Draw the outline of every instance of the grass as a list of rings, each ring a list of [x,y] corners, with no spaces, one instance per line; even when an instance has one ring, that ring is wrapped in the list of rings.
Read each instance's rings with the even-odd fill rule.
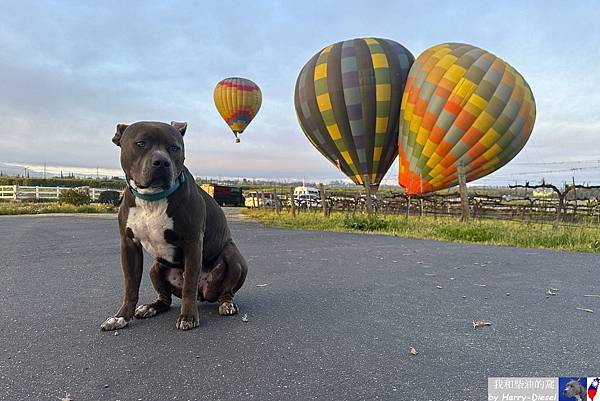
[[[66,204],[60,204],[56,202],[32,203],[0,202],[0,215],[17,215],[59,213],[115,213],[119,210],[111,205],[101,204],[93,204],[77,206]]]
[[[298,229],[368,233],[425,239],[522,247],[600,253],[600,227],[580,226],[562,226],[556,227],[546,224],[536,224],[529,222],[522,222],[495,220],[473,220],[463,223],[458,218],[448,217],[415,217],[372,215],[341,213],[333,213],[328,219],[319,213],[301,213],[296,219],[286,212],[278,214],[270,211],[254,210],[247,210],[243,212],[265,225],[269,226]]]

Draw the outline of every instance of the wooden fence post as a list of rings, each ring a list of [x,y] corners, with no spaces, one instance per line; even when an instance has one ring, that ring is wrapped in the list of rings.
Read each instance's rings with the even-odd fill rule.
[[[465,170],[463,162],[460,162],[457,168],[459,183],[459,189],[461,201],[462,212],[461,221],[467,221],[469,218],[469,204],[467,191]]]
[[[290,187],[289,193],[290,209],[292,217],[295,218],[296,216],[296,208],[294,194],[294,188],[292,187]]]
[[[368,175],[364,175],[364,181],[366,193],[366,209],[368,214],[371,214],[373,210],[372,209],[371,187],[371,183],[369,175],[367,174]]]
[[[329,214],[326,199],[326,195],[325,191],[324,184],[320,183],[319,186],[320,195],[323,213],[323,214],[326,218]]]
[[[13,197],[14,201],[17,201],[19,197],[18,195],[19,191],[19,187],[18,185],[14,185],[13,188]]]

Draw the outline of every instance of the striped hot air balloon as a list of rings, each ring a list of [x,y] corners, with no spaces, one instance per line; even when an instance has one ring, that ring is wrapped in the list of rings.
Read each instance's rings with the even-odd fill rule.
[[[216,107],[218,111],[235,135],[236,143],[240,142],[239,136],[246,128],[255,116],[260,108],[262,100],[262,95],[259,87],[253,82],[247,79],[234,77],[222,80],[215,87],[213,96]]]
[[[375,38],[362,38],[339,42],[325,48],[313,56],[300,72],[295,89],[295,108],[300,125],[310,142],[332,163],[357,184],[364,185],[366,174],[373,189],[377,189],[382,179],[397,155],[398,120],[403,89],[414,57],[405,47],[391,40]]]
[[[471,45],[458,43],[444,43],[428,49],[417,58],[410,71],[401,106],[399,141],[400,166],[399,173],[399,183],[410,194],[426,193],[450,187],[458,183],[457,167],[464,170],[467,181],[476,180],[500,168],[514,158],[527,142],[533,129],[536,112],[534,97],[530,88],[524,79],[513,67],[491,53]]]

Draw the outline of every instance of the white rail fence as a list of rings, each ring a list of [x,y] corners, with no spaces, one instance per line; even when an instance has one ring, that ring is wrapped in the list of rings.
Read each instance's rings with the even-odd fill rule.
[[[92,201],[97,201],[101,193],[105,191],[116,191],[122,194],[122,190],[109,189],[105,188],[97,188],[81,187],[77,188],[69,187],[52,187],[30,186],[10,185],[8,186],[0,186],[0,199],[17,201],[38,199],[51,200],[58,200],[60,193],[63,191],[71,189],[84,191],[88,193]]]

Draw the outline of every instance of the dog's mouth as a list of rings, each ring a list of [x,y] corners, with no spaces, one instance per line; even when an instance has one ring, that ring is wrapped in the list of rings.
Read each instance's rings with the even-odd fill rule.
[[[143,184],[137,183],[134,179],[130,179],[129,182],[130,186],[137,191],[144,194],[150,194],[157,193],[162,191],[167,190],[172,186],[166,179],[155,180],[151,180],[150,182]]]

